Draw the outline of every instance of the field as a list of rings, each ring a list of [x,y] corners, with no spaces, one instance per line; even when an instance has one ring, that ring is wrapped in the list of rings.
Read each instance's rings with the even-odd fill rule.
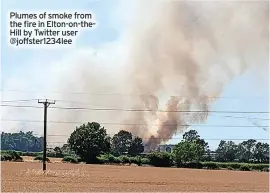
[[[268,192],[269,188],[268,184],[269,176],[269,172],[249,172],[217,170],[218,171],[191,169],[169,168],[141,167],[135,166],[88,165],[84,164],[52,163],[47,164],[47,172],[45,175],[41,170],[42,164],[34,162],[23,162],[19,163],[13,162],[2,162],[2,176],[1,180],[3,192],[53,192],[72,192],[111,191],[120,191],[124,192],[131,191],[161,191],[166,192],[176,191],[180,192],[187,191],[211,191],[215,192],[220,191],[245,191]]]

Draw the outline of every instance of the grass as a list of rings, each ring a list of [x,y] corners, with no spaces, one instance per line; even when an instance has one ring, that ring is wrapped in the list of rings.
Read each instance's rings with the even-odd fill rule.
[[[65,170],[47,170],[45,171],[36,169],[32,169],[32,170],[29,169],[25,172],[26,176],[36,176],[53,177],[85,177],[89,174],[84,170],[77,169]]]
[[[202,162],[204,168],[211,169],[215,169],[213,168],[206,168],[210,165],[212,167],[221,168],[231,170],[236,170],[249,171],[253,170],[254,171],[269,171],[269,164],[257,164],[245,163],[229,162],[230,163],[222,162]]]

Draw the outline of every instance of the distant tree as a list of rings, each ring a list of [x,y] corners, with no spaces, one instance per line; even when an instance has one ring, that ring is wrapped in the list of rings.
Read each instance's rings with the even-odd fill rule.
[[[189,131],[184,133],[183,136],[184,141],[191,142],[195,142],[200,145],[205,152],[206,152],[208,148],[208,144],[209,143],[205,142],[205,140],[200,138],[200,136],[196,130],[191,130]]]
[[[109,144],[109,139],[105,130],[103,126],[102,128],[99,123],[94,122],[90,123],[84,124],[79,127],[76,127],[75,131],[71,134],[68,140],[68,144],[71,149],[72,150],[83,159],[81,160],[87,163],[95,163],[98,161],[97,158],[98,155],[109,152],[110,149]]]
[[[128,154],[132,156],[134,156],[138,155],[144,151],[144,147],[143,143],[142,138],[138,137],[135,137],[132,141],[131,145],[128,150]]]
[[[183,139],[186,141],[194,141],[200,139],[200,137],[197,131],[195,130],[191,130],[189,131],[184,133],[183,135]]]
[[[63,155],[62,151],[60,147],[56,147],[55,146],[54,151],[57,157],[61,157]]]
[[[112,145],[111,149],[113,154],[117,156],[121,155],[128,154],[128,152],[132,144],[132,134],[129,132],[124,130],[120,130],[118,133],[113,136],[112,141]]]
[[[129,155],[134,156],[138,155],[144,151],[144,147],[143,143],[142,138],[135,136],[131,135],[133,134],[129,132],[124,130],[120,130],[117,134],[114,135],[111,141],[111,150],[113,154],[117,156],[124,155]]]
[[[64,144],[61,148],[62,153],[63,152],[65,152],[69,151],[69,149],[68,144]]]
[[[208,150],[209,149],[208,145],[209,144],[205,142],[204,139],[201,139],[197,132],[198,131],[192,130],[189,131],[183,134],[183,140],[179,143],[176,146],[173,151],[174,156],[177,164],[180,165],[184,163],[191,162],[198,162],[202,160],[205,154]]]
[[[255,146],[254,155],[255,162],[262,163],[269,163],[269,144],[267,143],[258,142]]]
[[[55,152],[62,152],[60,147],[56,146],[54,149]]]
[[[214,161],[214,157],[213,159],[211,155],[211,150],[208,148],[207,148],[205,153],[203,157],[202,156],[202,161],[208,162],[213,161]]]
[[[219,145],[217,149],[216,150],[216,161],[223,162],[231,162],[235,160],[236,158],[237,150],[237,146],[234,142],[230,141],[227,142],[223,140],[221,140]]]
[[[242,162],[253,162],[255,153],[255,146],[257,141],[253,139],[248,139],[250,140],[244,141],[238,145],[237,152],[236,156],[239,161]]]
[[[184,141],[179,142],[175,147],[173,151],[173,156],[174,154],[175,161],[179,167],[182,164],[189,162],[195,161],[196,159],[196,151],[198,144],[194,143],[195,142],[190,142],[186,141],[182,140]]]
[[[2,132],[1,135],[1,150],[11,150],[29,152],[38,152],[43,151],[43,137],[37,137],[33,135],[33,131],[23,132],[21,131],[17,133],[8,133]]]

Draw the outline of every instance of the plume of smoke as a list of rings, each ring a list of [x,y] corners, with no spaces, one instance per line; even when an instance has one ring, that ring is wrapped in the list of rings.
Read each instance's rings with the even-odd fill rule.
[[[236,77],[240,75],[246,70],[251,67],[267,67],[268,61],[268,31],[269,27],[268,12],[268,1],[246,2],[231,2],[220,1],[202,2],[184,1],[176,2],[160,1],[158,6],[151,10],[147,9],[147,14],[151,16],[152,21],[147,20],[146,29],[142,30],[133,30],[137,33],[133,38],[133,45],[131,49],[131,74],[133,87],[136,92],[143,93],[150,93],[149,97],[141,97],[142,108],[144,105],[150,109],[158,109],[159,99],[158,92],[169,90],[176,95],[185,97],[171,97],[167,102],[165,111],[185,111],[196,110],[203,111],[203,113],[184,113],[166,112],[166,115],[158,116],[156,113],[154,117],[160,121],[156,134],[150,138],[149,142],[152,148],[164,141],[171,139],[174,134],[188,127],[188,124],[206,121],[208,114],[208,110],[211,106],[214,100],[207,99],[207,97],[216,96],[220,96],[224,87]],[[130,118],[136,121],[148,117],[136,115]],[[131,128],[136,132],[140,128]],[[149,136],[151,133],[144,133]]]
[[[50,76],[49,90],[56,90],[62,94],[46,93],[42,95],[38,94],[34,98],[44,98],[59,99],[58,106],[107,107],[145,109],[151,109],[151,112],[116,112],[110,111],[106,112],[90,111],[66,111],[58,109],[51,109],[49,117],[54,120],[81,122],[88,121],[134,123],[138,124],[123,128],[145,139],[150,138],[147,145],[151,150],[161,143],[168,140],[194,123],[202,123],[207,119],[208,111],[215,100],[212,96],[219,97],[222,93],[223,88],[235,78],[243,73],[248,69],[266,69],[268,64],[268,31],[269,27],[268,8],[269,1],[155,1],[134,1],[134,4],[124,2],[122,9],[134,14],[127,20],[124,37],[116,42],[103,45],[100,49],[79,51],[59,62],[53,63],[46,74]],[[72,125],[51,125],[51,134],[68,134],[80,123]],[[89,95],[85,93],[132,93],[138,95],[133,97],[120,95],[111,96],[95,95]],[[118,126],[104,125],[111,134],[122,128]],[[199,110],[204,113],[189,113],[182,111]],[[37,115],[30,112],[23,115],[33,118]],[[78,92],[84,94],[70,94],[70,92]],[[59,141],[59,138],[50,140]],[[157,111],[160,109],[165,112]]]

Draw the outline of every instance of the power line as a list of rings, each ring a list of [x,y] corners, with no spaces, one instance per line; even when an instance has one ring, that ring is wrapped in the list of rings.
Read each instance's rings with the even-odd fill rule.
[[[53,100],[56,101],[59,103],[63,103],[78,104],[90,106],[97,106],[97,104],[92,104],[83,102],[75,101],[59,100]],[[7,103],[10,102],[25,102],[36,101],[39,99],[24,99],[26,100],[22,99],[24,100],[14,100],[4,101],[0,101],[1,102]],[[185,103],[181,103],[181,105],[186,105],[184,104],[191,105],[195,103],[187,103],[183,102]],[[269,120],[269,119],[253,118],[248,118],[249,119],[254,119],[265,120]],[[240,117],[239,118],[243,118],[248,119],[246,118],[248,117]],[[2,105],[3,106],[10,106],[9,105],[4,105],[6,104]],[[233,116],[223,116],[226,117],[231,117]],[[113,109],[115,108],[113,107],[108,107]],[[238,117],[232,117],[234,118],[238,118]],[[79,107],[74,107],[77,108],[81,108]],[[17,105],[12,105],[15,106]],[[106,107],[105,109],[107,109]]]
[[[25,102],[32,101],[36,101],[39,99],[21,99],[23,100],[19,99],[17,100],[1,100],[0,102]]]
[[[223,140],[227,141],[232,140],[248,140],[252,138],[202,138],[200,139],[209,140]],[[175,137],[170,138],[166,138],[154,137],[154,139],[169,140],[180,139],[184,139],[181,137],[173,138]],[[51,134],[46,136],[53,137],[59,137],[57,136],[62,137],[60,136],[64,137],[68,137],[71,135],[57,134]],[[258,140],[270,140],[270,138],[253,138],[251,139]],[[141,139],[147,140],[152,139],[151,137],[144,137]],[[34,133],[36,134],[32,134],[35,135],[37,138],[37,136],[41,136],[41,134],[40,134]],[[108,136],[112,137],[113,135],[112,136],[108,134]],[[55,142],[58,143],[63,143],[61,142]]]
[[[269,121],[270,119],[264,118],[249,117],[239,116],[222,116],[218,115],[218,117],[230,118],[243,119],[259,120],[264,121]],[[215,115],[210,115],[213,116],[217,116]]]
[[[224,116],[218,115],[219,116],[217,117],[232,118],[241,119],[256,120],[265,121],[269,121],[270,119],[266,118],[260,118],[252,117],[236,116]],[[93,104],[79,102],[69,101],[59,100],[55,100],[53,101],[63,102],[77,104],[89,105],[96,106]],[[26,101],[39,100],[37,99],[30,99],[28,100],[24,100],[8,101],[0,101],[3,102],[17,102]],[[207,115],[210,116],[217,116],[217,115]],[[5,106],[7,105],[3,105],[1,106]]]
[[[174,124],[166,124],[162,126],[170,126],[174,127],[178,126],[189,127],[193,127],[197,126],[202,127],[233,127],[233,128],[237,127],[242,128],[240,127],[249,128],[253,128],[257,126],[243,125],[197,125],[179,124],[178,125]],[[114,125],[131,126],[160,126],[156,124],[150,124],[132,123],[122,123],[104,122],[99,122],[99,124],[108,125]],[[80,121],[82,122],[76,121],[47,121],[48,123],[63,124],[81,124],[89,122],[90,121]],[[44,121],[34,120],[27,120],[9,119],[1,119],[1,121],[5,121],[10,122],[14,121],[15,122],[30,122],[37,123],[41,123]],[[268,127],[266,128],[270,127],[266,125],[267,126],[260,126],[263,127]]]
[[[251,139],[246,138],[202,138],[203,140],[208,141],[222,141],[220,140],[229,141],[246,141]],[[184,138],[154,138],[156,139],[165,140],[163,139],[172,140],[177,139],[181,140]],[[256,140],[267,141],[270,139],[264,138],[255,138],[257,139],[253,139],[251,140]],[[48,142],[51,143],[68,143],[66,142],[61,142],[58,141],[54,142]],[[147,140],[151,138],[142,138],[143,140]],[[51,135],[54,136],[56,135]]]
[[[130,93],[126,94],[122,93],[95,93],[77,92],[69,92],[65,91],[61,92],[57,91],[33,90],[23,90],[5,89],[1,89],[1,92],[11,92],[30,93],[42,93],[61,94],[67,94],[80,95],[84,95],[103,96],[143,96],[153,96],[153,94],[149,93],[142,94]],[[175,95],[171,95],[167,97],[174,97],[185,98],[189,97],[193,98],[206,98],[221,99],[219,98],[226,99],[241,99],[245,98],[256,99],[269,99],[261,96],[255,97],[241,97],[223,96],[225,97],[219,96],[199,96],[201,97],[195,96],[187,96]]]
[[[24,108],[44,108],[42,107],[37,106],[25,105],[13,105],[5,104],[1,104],[0,106],[7,107],[11,107]]]
[[[49,107],[52,109],[56,109],[75,110],[81,110],[100,111],[119,111],[138,112],[162,112],[181,113],[179,112],[186,113],[220,113],[243,114],[269,114],[269,111],[228,111],[220,111],[222,110],[216,111],[204,111],[182,110],[169,111],[167,110],[163,110],[139,109],[131,109],[113,108],[94,108],[76,107]],[[38,106],[24,105],[11,105],[1,104],[0,106],[6,107],[25,108],[43,108]]]

